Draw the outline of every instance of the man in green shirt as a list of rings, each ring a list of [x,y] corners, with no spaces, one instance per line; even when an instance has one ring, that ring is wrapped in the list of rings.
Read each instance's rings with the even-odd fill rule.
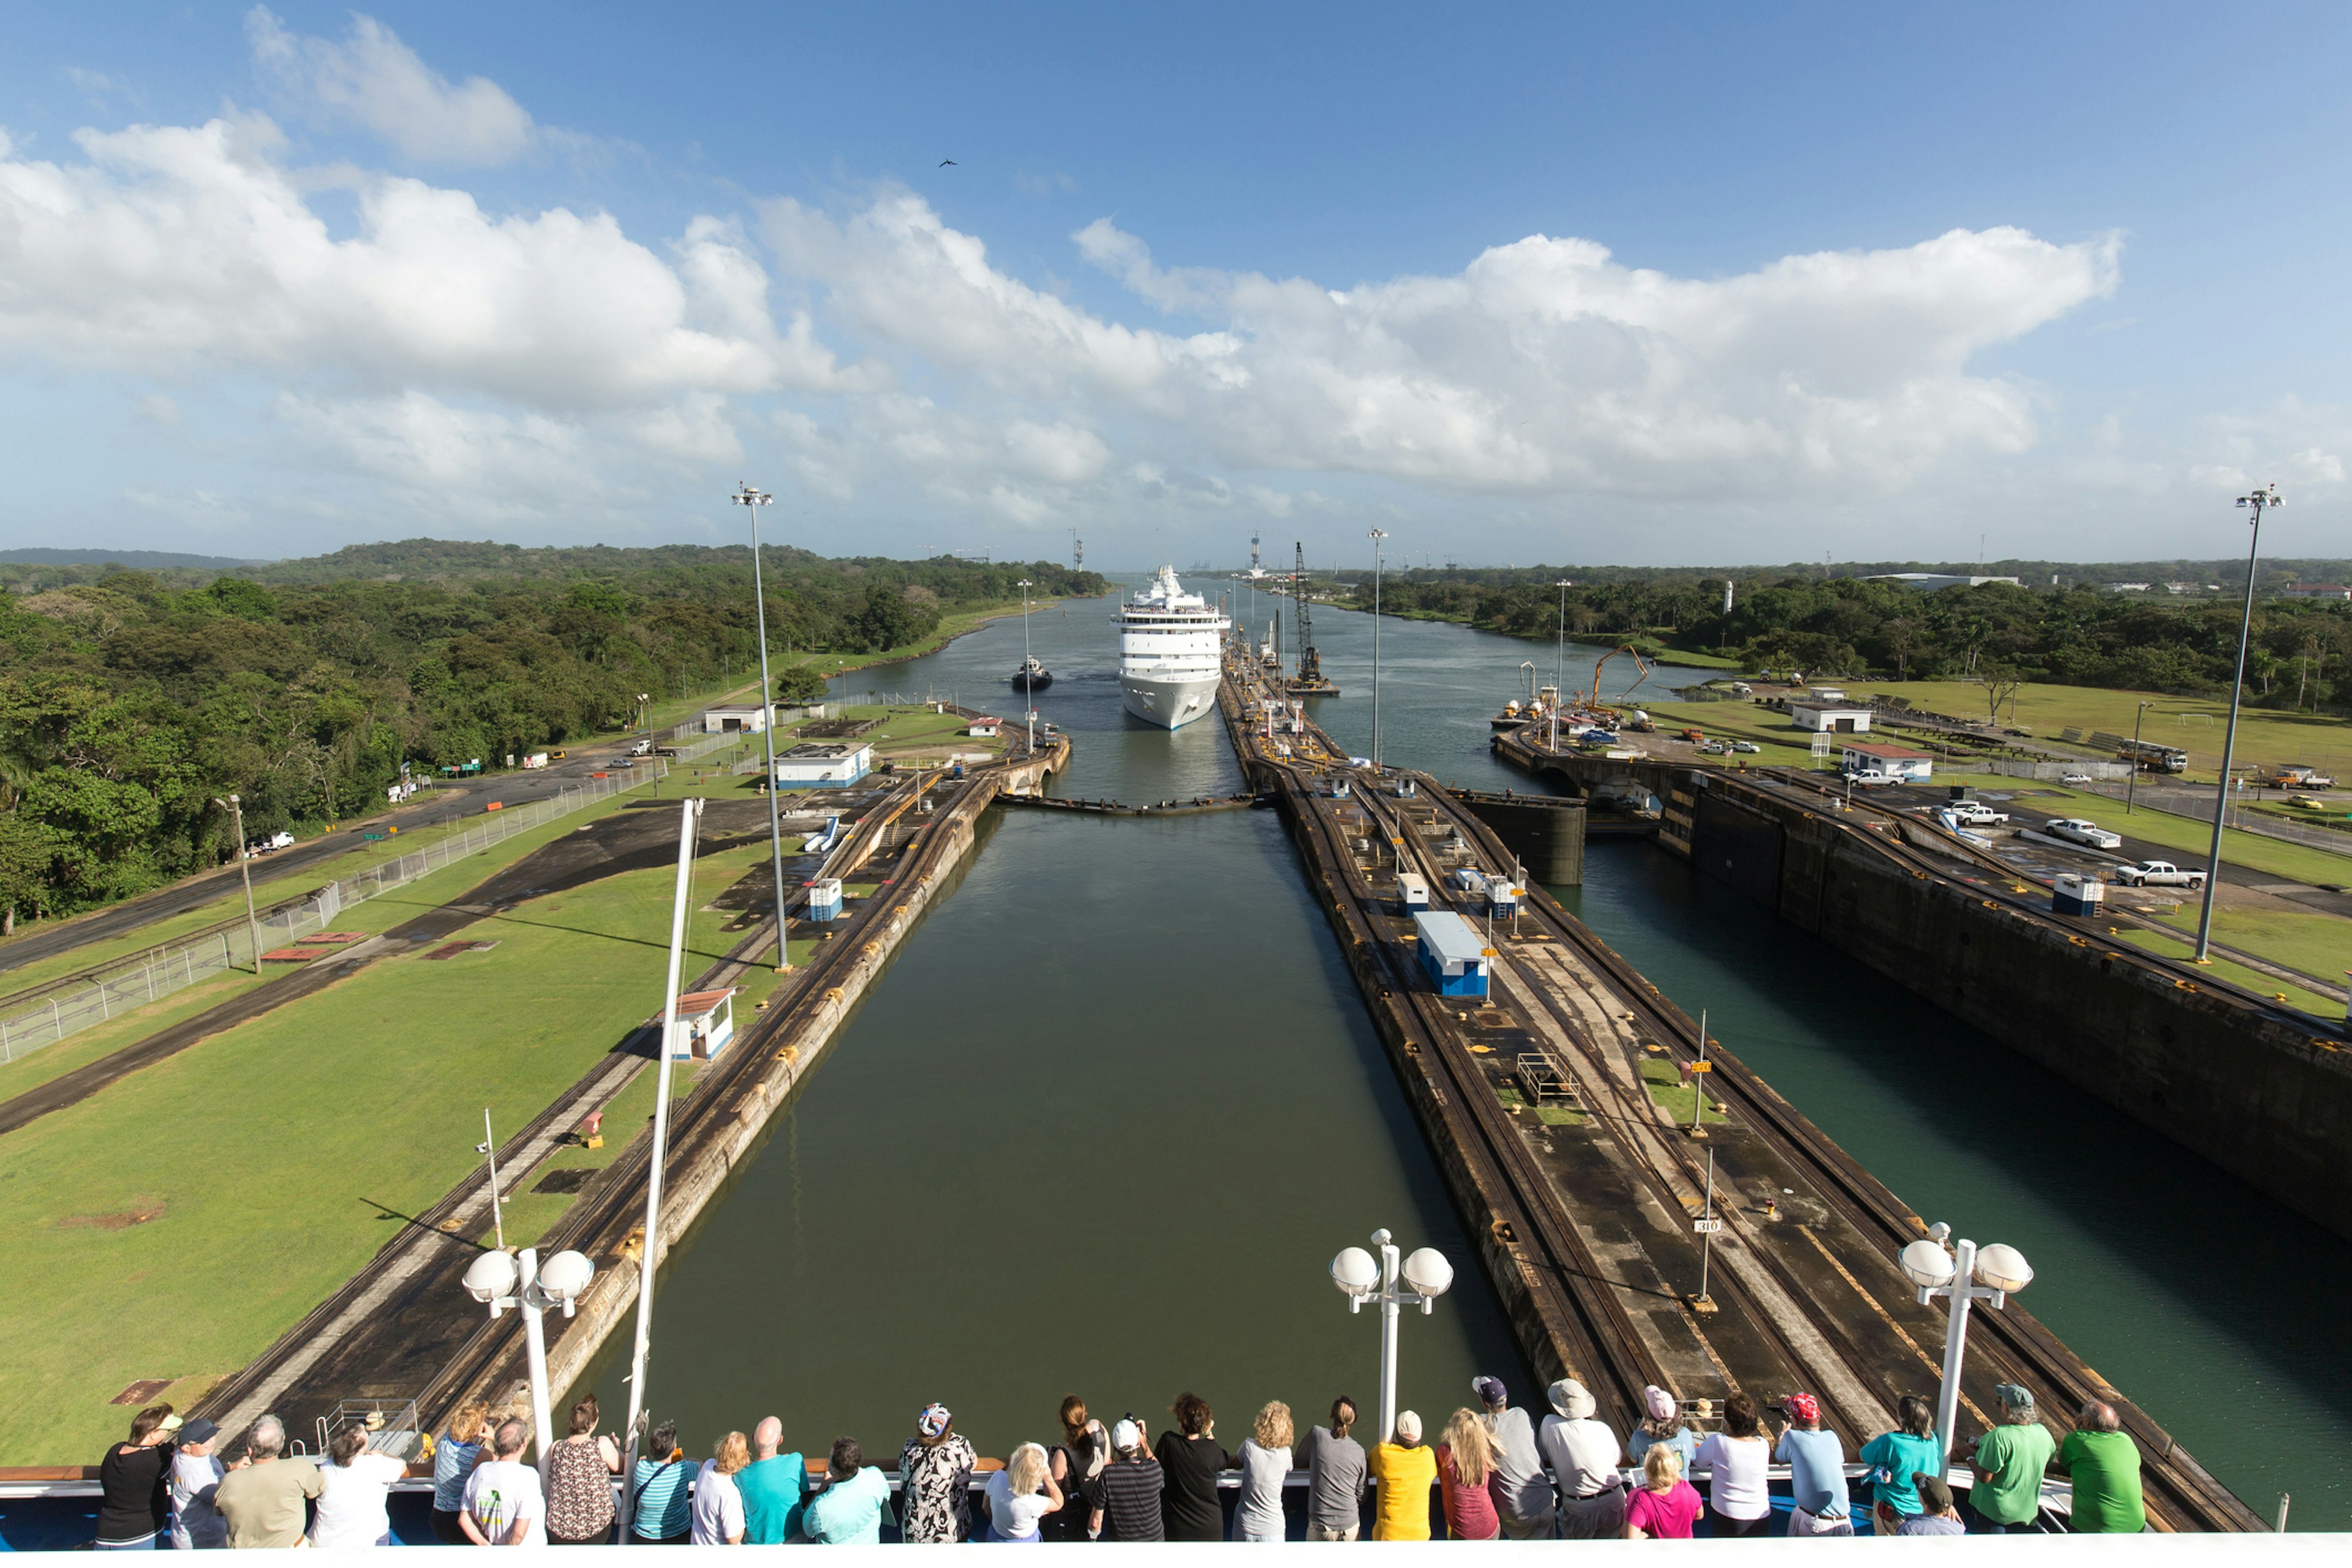
[[[2120,1430],[2120,1417],[2112,1406],[2095,1400],[2084,1406],[2074,1430],[2057,1449],[2057,1468],[2073,1479],[2072,1530],[2077,1533],[2137,1533],[2146,1529],[2138,1450],[2130,1437]]]
[[[2018,1385],[2003,1384],[1997,1386],[2002,1423],[1976,1440],[1969,1462],[1975,1479],[1969,1504],[1980,1533],[2000,1533],[2028,1529],[2038,1516],[2040,1486],[2056,1445],[2050,1432],[2039,1423],[2032,1393]]]

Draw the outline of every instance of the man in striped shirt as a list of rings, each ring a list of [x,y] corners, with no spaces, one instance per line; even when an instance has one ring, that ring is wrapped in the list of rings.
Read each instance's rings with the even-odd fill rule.
[[[1117,1423],[1111,1435],[1116,1458],[1101,1472],[1105,1514],[1102,1540],[1125,1542],[1159,1542],[1165,1539],[1160,1508],[1165,1479],[1160,1464],[1150,1451],[1142,1426],[1129,1416]]]

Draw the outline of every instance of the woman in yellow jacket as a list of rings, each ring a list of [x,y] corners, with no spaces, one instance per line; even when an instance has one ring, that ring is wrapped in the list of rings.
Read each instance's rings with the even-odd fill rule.
[[[1370,1539],[1377,1541],[1430,1540],[1431,1536],[1431,1490],[1438,1476],[1434,1453],[1423,1444],[1422,1420],[1414,1411],[1400,1412],[1391,1440],[1380,1443],[1370,1456],[1369,1468],[1377,1484],[1376,1522]]]

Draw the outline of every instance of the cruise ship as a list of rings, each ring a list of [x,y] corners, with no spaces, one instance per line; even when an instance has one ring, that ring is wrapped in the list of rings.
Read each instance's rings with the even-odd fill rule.
[[[1153,582],[1122,605],[1114,621],[1120,632],[1120,678],[1126,710],[1145,722],[1173,730],[1211,711],[1219,678],[1221,637],[1232,623],[1197,595],[1183,592],[1171,565],[1161,565]]]

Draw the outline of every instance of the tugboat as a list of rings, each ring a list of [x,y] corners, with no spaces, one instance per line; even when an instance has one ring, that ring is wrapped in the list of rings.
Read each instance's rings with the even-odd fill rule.
[[[1015,689],[1033,692],[1051,686],[1053,676],[1039,660],[1033,656],[1025,658],[1023,665],[1011,679],[1011,683]]]

